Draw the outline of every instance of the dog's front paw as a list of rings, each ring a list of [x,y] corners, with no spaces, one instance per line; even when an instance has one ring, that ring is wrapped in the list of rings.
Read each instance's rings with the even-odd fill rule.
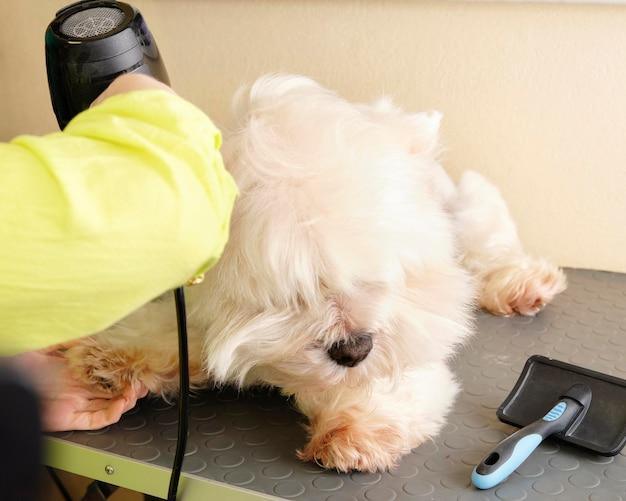
[[[135,382],[133,375],[133,364],[127,352],[96,343],[92,339],[88,338],[70,347],[64,352],[64,356],[67,360],[69,369],[73,377],[79,382],[87,386],[112,395],[120,395]]]
[[[518,262],[514,261],[506,265],[489,271],[484,277],[480,299],[480,306],[493,314],[507,316],[515,313],[527,316],[534,316],[559,293],[565,290],[567,283],[565,275],[562,270],[542,259],[534,259],[525,257]]]
[[[333,424],[322,425],[314,423],[311,429],[311,438],[307,445],[297,453],[300,459],[306,461],[313,461],[328,469],[335,469],[341,472],[349,472],[354,470],[368,472],[383,471],[393,468],[402,456],[411,450],[399,432],[390,426],[366,424],[359,423],[349,416],[344,416],[333,420]]]

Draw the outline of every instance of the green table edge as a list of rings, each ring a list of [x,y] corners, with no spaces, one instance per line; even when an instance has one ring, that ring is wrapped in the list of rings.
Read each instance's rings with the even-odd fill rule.
[[[170,469],[84,446],[53,437],[44,436],[44,464],[48,466],[146,494],[162,498],[166,497],[170,476]],[[182,501],[204,501],[211,499],[238,501],[279,500],[280,498],[188,474],[182,473],[177,498]]]

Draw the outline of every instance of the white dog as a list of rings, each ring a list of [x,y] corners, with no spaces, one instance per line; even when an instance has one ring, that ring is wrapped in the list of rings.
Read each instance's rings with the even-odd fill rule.
[[[400,457],[440,430],[458,389],[445,361],[471,332],[471,313],[476,302],[495,314],[533,315],[565,287],[565,275],[551,263],[525,255],[509,212],[497,189],[477,173],[468,172],[456,187],[437,162],[439,113],[406,114],[384,99],[372,105],[353,105],[307,78],[296,76],[265,76],[237,98],[239,129],[224,141],[225,162],[242,192],[235,207],[230,240],[223,256],[202,285],[190,289],[189,319],[192,383],[196,388],[211,384],[270,385],[282,389],[308,418],[309,441],[297,455],[341,471],[373,471],[392,467]],[[118,392],[138,380],[156,394],[172,394],[177,388],[177,335],[172,303],[162,298],[145,306],[105,333],[85,339],[66,353],[77,375],[83,380]]]

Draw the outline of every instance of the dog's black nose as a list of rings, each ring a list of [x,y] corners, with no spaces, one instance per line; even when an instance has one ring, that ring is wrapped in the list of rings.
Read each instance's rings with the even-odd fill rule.
[[[343,340],[333,344],[328,350],[328,356],[339,365],[349,367],[355,367],[367,357],[373,346],[372,335],[366,332],[360,332],[353,335],[348,340]]]

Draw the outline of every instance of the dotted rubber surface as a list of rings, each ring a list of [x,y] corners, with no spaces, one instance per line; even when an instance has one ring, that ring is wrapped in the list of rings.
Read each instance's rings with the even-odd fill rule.
[[[425,443],[404,459],[395,471],[374,474],[325,472],[316,465],[300,463],[293,452],[305,443],[303,418],[277,393],[251,392],[239,395],[235,391],[207,392],[192,400],[190,433],[184,470],[197,476],[288,499],[327,501],[401,501],[410,499],[443,501],[498,500],[626,501],[626,450],[614,457],[602,457],[586,453],[565,444],[547,441],[503,484],[489,491],[479,491],[470,486],[469,478],[473,468],[491,448],[515,429],[498,421],[495,411],[511,389],[528,356],[540,354],[626,379],[626,275],[582,270],[568,270],[569,288],[535,318],[500,318],[480,313],[476,335],[451,364],[464,388],[442,433],[433,442]],[[171,465],[175,448],[177,416],[175,408],[159,400],[145,401],[125,415],[118,424],[96,432],[72,432],[55,435],[66,440],[166,467]]]

